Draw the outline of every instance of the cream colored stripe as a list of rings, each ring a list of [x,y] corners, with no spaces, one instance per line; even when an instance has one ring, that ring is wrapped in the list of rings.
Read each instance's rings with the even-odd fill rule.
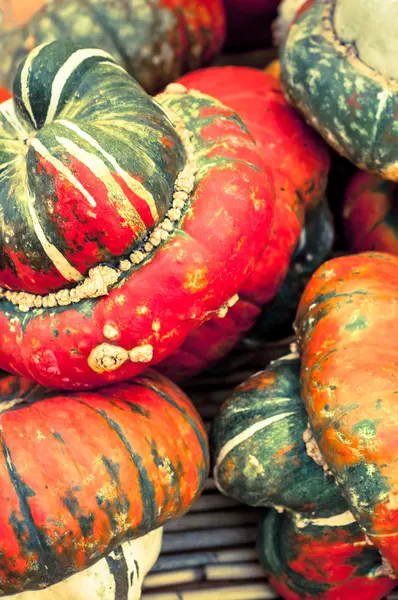
[[[108,53],[102,50],[86,48],[87,49],[80,49],[73,53],[65,62],[57,73],[53,80],[50,103],[49,105],[45,122],[46,124],[52,121],[55,115],[62,92],[68,79],[81,63],[90,58],[95,56],[107,58],[113,61],[113,57]]]
[[[57,248],[48,241],[38,219],[34,206],[34,199],[28,190],[27,196],[28,206],[30,215],[32,219],[35,233],[48,257],[62,276],[69,281],[79,281],[83,279],[83,276],[71,265]]]
[[[21,90],[23,103],[29,114],[35,126],[37,127],[37,122],[34,116],[31,105],[30,101],[29,92],[28,80],[32,63],[35,58],[48,43],[37,46],[34,50],[32,50],[29,54],[26,59],[25,63],[20,76],[21,82]]]
[[[23,125],[19,120],[15,112],[12,98],[0,104],[0,112],[18,134],[19,138],[23,140],[27,139],[29,136],[29,132],[25,129]]]
[[[225,457],[237,446],[251,437],[257,432],[266,428],[271,425],[288,417],[296,413],[296,411],[293,411],[275,415],[273,416],[255,423],[230,440],[222,447],[218,456],[214,470],[214,480],[219,491],[223,491],[218,480],[218,471]]]
[[[133,230],[137,233],[141,232],[145,229],[145,225],[141,219],[138,212],[128,200],[123,191],[112,175],[105,163],[97,156],[88,152],[82,148],[78,146],[72,141],[63,137],[56,137],[57,141],[64,146],[67,151],[81,162],[105,185],[108,191],[108,198],[115,206],[118,213]]]
[[[56,121],[74,132],[91,145],[107,159],[129,188],[137,195],[148,204],[153,218],[157,221],[158,213],[155,201],[151,193],[138,181],[122,169],[113,156],[103,149],[94,138],[82,130],[75,124],[65,120]]]
[[[45,146],[36,138],[34,138],[31,143],[32,146],[36,151],[40,155],[51,164],[75,187],[80,191],[80,192],[87,200],[92,207],[96,207],[96,202],[95,200],[76,178],[69,169],[66,168],[64,164],[51,154]]]
[[[356,522],[356,521],[352,513],[348,510],[346,512],[331,517],[319,518],[304,517],[302,514],[296,513],[294,515],[294,519],[295,523],[298,528],[303,528],[309,525],[317,526],[339,527],[351,524]]]

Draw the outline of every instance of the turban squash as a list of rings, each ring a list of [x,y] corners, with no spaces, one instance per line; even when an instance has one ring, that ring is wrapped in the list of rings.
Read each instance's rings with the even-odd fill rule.
[[[397,493],[396,403],[398,352],[396,340],[398,317],[398,258],[383,253],[366,253],[335,259],[326,263],[313,275],[301,299],[295,323],[300,360],[295,356],[279,361],[238,388],[222,409],[214,428],[215,479],[222,492],[248,504],[286,508],[308,521],[334,518],[334,524],[357,524],[380,555],[379,561],[385,563],[380,572],[398,572],[396,499]]]
[[[352,178],[346,190],[343,209],[343,216],[347,240],[351,250],[358,252],[369,250],[374,250],[398,255],[398,188],[396,183],[385,180],[376,175],[364,172],[358,172]]]
[[[88,388],[127,379],[175,351],[192,329],[233,300],[240,286],[255,265],[268,238],[274,206],[273,191],[258,150],[239,117],[214,99],[176,84],[154,100],[103,50],[82,48],[72,42],[54,42],[34,50],[20,66],[14,82],[13,99],[0,104],[0,203],[3,209],[0,231],[0,335],[3,341],[0,351],[0,367],[30,378],[50,388]]]
[[[147,91],[154,93],[186,71],[197,68],[209,62],[222,46],[225,36],[225,20],[222,0],[118,0],[111,2],[104,0],[33,0],[28,4],[23,0],[11,0],[5,4],[0,43],[1,64],[0,69],[0,84],[10,88],[19,62],[37,45],[67,38],[84,45],[94,45],[110,52],[123,67],[138,80]]]
[[[267,306],[274,298],[287,274],[293,253],[300,243],[300,237],[307,217],[309,245],[318,247],[310,261],[301,256],[301,263],[306,263],[302,272],[315,270],[319,263],[329,252],[333,237],[331,219],[324,197],[330,163],[327,148],[288,104],[284,97],[280,83],[277,79],[256,69],[244,67],[214,67],[187,74],[178,81],[184,85],[215,97],[238,113],[253,136],[266,166],[272,170],[276,198],[274,220],[269,239],[267,230],[263,230],[263,251],[252,272],[238,291],[239,299],[224,318],[214,317],[192,332],[179,350],[163,362],[161,369],[169,375],[182,377],[195,374],[214,363],[227,353],[256,322],[262,312],[269,315],[269,322],[259,329],[265,335],[271,334],[273,315],[280,307]],[[290,305],[298,302],[297,285],[300,293],[304,286],[304,279],[293,276],[296,287],[294,297],[287,300]],[[281,302],[283,313],[278,318],[283,322],[291,309],[283,298]],[[320,221],[322,227],[318,230],[309,224]]]
[[[303,114],[306,119],[327,141],[336,150],[360,168],[373,172],[387,179],[398,181],[398,165],[396,147],[397,136],[398,90],[398,47],[397,43],[398,25],[398,6],[396,2],[380,2],[376,0],[359,3],[355,0],[308,0],[297,13],[281,51],[281,75],[285,90],[290,100]]]
[[[351,511],[360,525],[394,570],[398,573],[398,529],[396,504],[397,500],[396,392],[398,383],[398,257],[380,253],[364,253],[329,261],[314,275],[301,300],[296,318],[296,329],[301,358],[301,390],[308,416],[321,453],[343,492]]]
[[[124,542],[143,536],[184,513],[202,490],[208,473],[208,455],[207,438],[202,422],[189,400],[175,385],[156,373],[149,370],[134,380],[94,391],[57,394],[18,376],[3,374],[0,380],[0,441],[2,451],[0,457],[0,590],[3,595],[43,588],[57,583],[88,567],[95,576],[96,570],[92,566]],[[128,546],[117,552],[126,554]],[[85,579],[82,573],[76,583]]]
[[[368,545],[364,534],[356,522],[338,525],[338,519],[317,519],[307,521],[296,515],[286,512],[281,514],[272,508],[267,515],[262,518],[259,529],[258,548],[260,560],[268,573],[270,583],[285,600],[381,600],[395,588],[396,581],[383,575],[377,551]]]

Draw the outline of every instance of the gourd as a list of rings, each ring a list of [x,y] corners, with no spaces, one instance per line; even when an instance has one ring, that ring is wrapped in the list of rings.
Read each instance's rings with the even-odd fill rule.
[[[320,452],[308,424],[308,416],[300,396],[300,360],[297,354],[293,353],[271,363],[264,371],[253,376],[236,388],[224,404],[213,426],[214,479],[220,492],[248,505],[274,507],[260,519],[258,551],[271,583],[281,596],[289,600],[316,598],[320,600],[352,600],[356,598],[380,599],[395,587],[395,581],[388,577],[379,552],[367,539],[356,521]]]
[[[340,516],[338,523],[357,523],[367,537],[367,542],[380,552],[381,574],[396,574],[398,570],[396,549],[397,545],[396,501],[397,491],[395,394],[397,389],[398,355],[397,337],[398,297],[398,257],[381,253],[364,253],[332,259],[321,266],[308,283],[300,302],[295,320],[298,354],[272,364],[264,373],[256,375],[240,386],[226,403],[215,421],[213,435],[216,485],[221,492],[249,504],[289,509],[307,521]]]
[[[343,208],[343,215],[347,241],[351,250],[357,252],[374,250],[398,255],[398,236],[397,187],[396,183],[384,180],[376,175],[359,171],[352,178],[346,190]]]
[[[367,544],[365,536],[356,522],[339,523],[339,518],[319,519],[308,521],[287,512],[280,514],[272,508],[260,521],[258,547],[260,559],[268,574],[270,583],[284,600],[309,600],[315,598],[319,600],[380,600],[392,591],[396,582],[387,576],[383,576],[380,557],[375,549]]]
[[[398,5],[394,2],[381,3],[377,0],[370,0],[359,5],[356,0],[310,0],[302,6],[289,30],[285,44],[281,48],[282,79],[285,91],[291,101],[302,113],[306,119],[336,151],[362,169],[373,172],[384,178],[394,181],[398,179],[396,140],[397,131],[396,118],[398,103],[398,73],[397,69],[398,47]]]
[[[235,301],[237,291],[258,260],[267,241],[273,214],[273,191],[261,157],[244,124],[233,111],[212,98],[178,85],[172,86],[153,101],[104,50],[87,49],[70,42],[54,42],[34,50],[19,67],[14,84],[13,99],[0,104],[0,204],[4,209],[0,232],[0,335],[4,342],[0,350],[0,368],[21,374],[51,388],[86,389],[125,380],[174,352],[194,328]]]
[[[162,534],[163,529],[159,528],[135,540],[125,542],[92,566],[50,587],[34,591],[27,591],[10,596],[4,597],[10,600],[72,600],[86,600],[89,593],[90,600],[138,600],[141,596],[141,589],[144,577],[155,563],[161,550]]]
[[[352,600],[356,598],[380,599],[395,586],[395,582],[385,574],[380,553],[368,543],[327,467],[322,465],[322,458],[308,428],[308,417],[300,396],[300,360],[297,354],[292,353],[272,363],[263,371],[253,376],[236,388],[221,409],[213,428],[214,476],[217,487],[224,494],[248,505],[274,507],[261,518],[259,528],[258,553],[271,583],[281,596],[289,600],[316,598],[320,600]]]
[[[292,353],[270,364],[267,369],[251,377],[236,388],[223,405],[214,423],[212,436],[214,463],[214,480],[220,492],[245,504],[256,506],[269,506],[287,509],[310,516],[315,512],[326,517],[331,511],[344,513],[346,504],[332,477],[316,464],[309,455],[303,437],[307,424],[308,418],[300,397],[300,361],[297,355]]]
[[[79,573],[70,585],[76,585],[92,575],[97,581],[98,570],[106,568],[98,563],[118,546],[161,527],[167,520],[181,516],[191,505],[202,491],[208,472],[208,446],[204,426],[190,401],[176,386],[155,372],[149,370],[134,380],[94,391],[63,394],[43,389],[26,379],[5,374],[0,379],[1,414],[0,509],[0,592],[4,595],[47,587]],[[60,592],[71,587],[58,584]],[[155,535],[150,544],[159,545]],[[128,546],[123,545],[123,554],[127,552]]]
[[[35,46],[65,38],[87,46],[99,47],[111,53],[120,65],[136,78],[147,91],[154,93],[186,71],[194,69],[211,61],[223,45],[225,34],[225,18],[222,0],[203,0],[199,3],[195,0],[117,0],[111,3],[106,0],[90,0],[83,2],[79,0],[39,0],[28,6],[25,0],[10,0],[11,15],[6,13],[0,38],[0,52],[3,58],[0,68],[0,84],[11,88],[17,66]]]
[[[237,112],[244,121],[254,138],[268,168],[272,169],[276,198],[274,221],[269,240],[265,240],[268,233],[264,231],[264,251],[252,272],[238,291],[239,300],[222,319],[215,317],[194,330],[177,352],[165,360],[160,368],[167,374],[174,377],[184,377],[195,374],[216,362],[230,351],[233,347],[254,325],[261,314],[271,314],[268,304],[273,300],[287,275],[292,256],[299,243],[300,235],[305,222],[305,213],[311,221],[310,212],[321,210],[324,218],[319,238],[323,240],[320,257],[328,253],[332,240],[332,228],[331,217],[324,201],[324,196],[329,168],[329,158],[327,148],[288,104],[283,95],[280,82],[266,73],[248,67],[213,67],[188,74],[179,80],[183,84],[216,97]],[[318,240],[318,231],[313,235]],[[300,291],[305,287],[300,283]],[[293,303],[300,298],[296,296]]]
[[[396,393],[398,382],[398,347],[397,343],[398,313],[398,257],[381,253],[363,253],[358,255],[341,257],[327,262],[314,274],[301,299],[296,318],[295,327],[301,359],[301,394],[320,453],[334,476],[356,520],[371,541],[390,564],[394,572],[398,571],[397,549],[398,539],[397,512],[395,506],[397,494],[396,429]]]

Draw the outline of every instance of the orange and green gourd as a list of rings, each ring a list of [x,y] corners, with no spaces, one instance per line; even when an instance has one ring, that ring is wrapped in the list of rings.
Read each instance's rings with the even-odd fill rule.
[[[0,349],[0,368],[21,374],[51,388],[84,389],[125,380],[174,352],[194,328],[235,301],[238,290],[259,259],[270,233],[274,207],[273,188],[258,150],[240,117],[211,97],[175,84],[154,100],[103,50],[81,47],[71,42],[55,42],[35,49],[20,66],[14,81],[13,98],[0,104],[0,204],[3,212],[0,227],[0,335],[3,343]]]
[[[321,266],[308,283],[297,312],[295,326],[299,354],[275,362],[265,371],[254,376],[238,388],[223,407],[215,422],[213,433],[216,483],[221,492],[248,504],[285,509],[310,526],[343,527],[329,538],[328,530],[314,529],[303,542],[301,558],[291,558],[289,546],[282,548],[280,538],[274,537],[274,544],[283,558],[278,577],[290,589],[285,598],[296,599],[291,561],[300,560],[294,566],[308,581],[308,596],[302,591],[302,598],[310,598],[313,575],[305,572],[303,561],[311,562],[315,531],[319,532],[321,545],[343,541],[348,532],[347,558],[355,555],[353,546],[372,546],[378,556],[379,576],[397,573],[398,530],[396,505],[397,485],[396,403],[398,363],[397,331],[398,315],[398,257],[381,253],[365,253],[333,259]],[[362,594],[353,597],[351,582],[344,595],[338,596],[340,578],[335,588],[316,591],[316,598],[363,598]],[[345,527],[354,525],[362,537],[355,541]],[[346,583],[363,572],[347,571]],[[383,593],[369,591],[368,598],[382,598]],[[372,569],[367,577],[370,587],[375,583]],[[300,534],[296,530],[297,544],[301,547]],[[318,560],[327,562],[328,551]],[[265,550],[270,557],[273,551],[271,547]],[[275,575],[275,564],[270,570]],[[322,575],[324,584],[329,581]]]
[[[386,179],[398,181],[397,137],[398,133],[398,4],[394,2],[343,0],[307,0],[297,12],[280,52],[281,68],[281,79],[288,98],[302,113],[306,119],[336,151],[362,169],[375,173]]]
[[[343,208],[343,217],[348,245],[351,250],[357,252],[372,250],[398,255],[398,187],[396,183],[385,180],[374,174],[363,172],[358,172],[352,178],[346,190]]]
[[[396,396],[398,385],[398,257],[381,253],[364,253],[331,260],[323,265],[313,276],[302,297],[297,313],[295,326],[301,359],[301,394],[320,453],[335,477],[353,515],[371,541],[390,564],[393,571],[398,573],[398,521],[396,505],[398,477],[397,473]]]
[[[222,47],[225,37],[225,14],[222,0],[132,0],[32,0],[28,3],[24,0],[11,0],[4,3],[0,50],[2,61],[0,68],[0,85],[11,88],[17,66],[35,46],[58,40],[67,39],[86,46],[98,47],[109,52],[148,92],[154,93],[185,72],[209,63]]]
[[[258,551],[271,583],[281,596],[287,600],[361,600],[379,600],[395,586],[394,580],[385,575],[380,554],[367,540],[330,472],[324,469],[308,426],[308,417],[300,395],[300,360],[297,354],[290,354],[270,364],[267,369],[253,376],[238,387],[223,406],[213,428],[214,475],[217,486],[223,494],[249,505],[274,507],[261,518],[259,529]]]
[[[2,373],[0,380],[0,530],[0,593],[4,595],[47,587],[90,567],[125,542],[142,536],[185,513],[201,492],[208,474],[209,460],[207,438],[203,424],[192,404],[179,388],[155,372],[149,370],[132,381],[92,391],[62,394],[44,389],[23,378]]]

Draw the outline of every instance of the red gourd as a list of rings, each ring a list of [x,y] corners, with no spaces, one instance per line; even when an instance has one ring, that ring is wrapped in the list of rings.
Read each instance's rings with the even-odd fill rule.
[[[172,383],[156,373],[149,370],[133,381],[93,391],[62,395],[46,390],[23,378],[2,374],[0,380],[0,531],[0,590],[2,594],[12,594],[28,589],[39,589],[53,584],[97,562],[125,540],[137,538],[185,512],[201,491],[208,473],[208,455],[207,436],[199,416],[187,397]]]
[[[364,534],[356,523],[338,524],[338,518],[306,520],[287,512],[280,514],[272,509],[261,521],[260,526],[258,547],[261,561],[268,573],[270,583],[284,600],[381,600],[394,589],[396,581],[382,574],[381,561],[376,549],[368,545]]]
[[[347,241],[351,250],[358,252],[374,250],[398,255],[398,184],[383,179],[376,175],[359,171],[352,178],[346,190],[343,208],[343,216]]]
[[[264,248],[260,258],[251,274],[238,290],[239,300],[228,312],[224,318],[214,317],[192,333],[177,352],[164,361],[161,368],[167,374],[182,377],[195,374],[223,357],[255,323],[265,305],[273,299],[286,276],[292,255],[298,243],[306,212],[323,202],[330,162],[327,148],[289,105],[285,99],[279,81],[266,73],[248,67],[213,67],[188,74],[179,80],[184,85],[216,97],[239,114],[253,136],[266,166],[272,170],[276,199],[274,219],[270,237],[267,244],[267,233],[264,229]]]
[[[274,204],[272,187],[259,152],[240,118],[231,110],[210,97],[174,84],[153,101],[103,50],[83,48],[70,42],[54,42],[32,52],[16,73],[13,99],[0,105],[0,179],[0,203],[6,208],[0,229],[0,335],[4,341],[0,351],[0,368],[29,377],[51,388],[81,389],[96,387],[129,378],[175,351],[194,328],[232,303],[240,287],[257,262],[269,236]]]

